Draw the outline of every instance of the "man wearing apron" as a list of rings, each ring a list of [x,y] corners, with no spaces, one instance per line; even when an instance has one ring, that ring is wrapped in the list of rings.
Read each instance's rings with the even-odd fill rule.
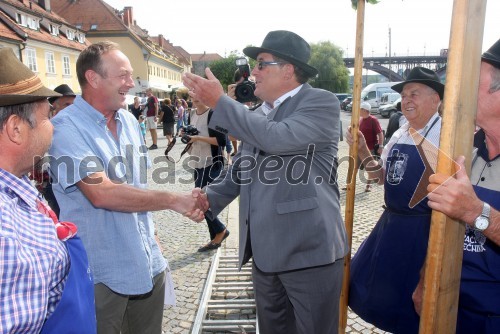
[[[43,200],[28,179],[27,175],[45,154],[51,143],[53,128],[49,120],[50,106],[47,97],[56,97],[61,95],[44,87],[39,79],[32,71],[19,61],[10,48],[0,49],[0,148],[0,242],[0,333],[96,333],[95,309],[93,294],[93,284],[85,251],[76,234],[76,228],[70,223],[59,223],[56,215]]]
[[[412,303],[412,293],[419,280],[419,272],[425,259],[430,223],[431,210],[428,206],[424,195],[420,195],[421,189],[425,190],[421,177],[427,173],[428,162],[423,157],[423,145],[430,143],[438,147],[441,124],[441,119],[437,112],[444,93],[444,87],[436,73],[426,68],[416,67],[409,74],[406,81],[391,87],[402,95],[402,111],[409,122],[396,131],[382,153],[383,168],[375,169],[376,164],[367,147],[363,135],[359,132],[359,158],[364,162],[370,178],[377,178],[379,182],[384,181],[386,209],[370,234],[352,259],[350,284],[349,307],[363,319],[384,330],[396,333],[418,333],[419,318]],[[416,143],[410,134],[414,129],[420,138]],[[347,132],[347,141],[352,146],[352,134]]]
[[[463,334],[470,333],[489,334],[500,333],[500,168],[500,39],[482,56],[476,123],[481,129],[476,134],[474,140],[475,151],[473,155],[471,177],[466,175],[463,156],[456,160],[461,166],[455,178],[449,179],[446,175],[438,174],[431,176],[430,181],[429,206],[455,219],[466,223],[459,303],[457,319],[457,333]],[[421,305],[421,295],[416,295],[415,305],[418,310]]]

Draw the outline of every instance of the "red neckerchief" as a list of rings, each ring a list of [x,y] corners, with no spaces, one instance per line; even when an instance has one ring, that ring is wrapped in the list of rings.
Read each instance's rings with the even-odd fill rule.
[[[39,212],[52,219],[55,225],[57,234],[59,240],[65,241],[71,238],[76,235],[77,231],[77,227],[74,223],[68,222],[60,222],[57,217],[54,211],[46,204],[42,201],[37,199],[36,204],[37,202],[37,208]]]

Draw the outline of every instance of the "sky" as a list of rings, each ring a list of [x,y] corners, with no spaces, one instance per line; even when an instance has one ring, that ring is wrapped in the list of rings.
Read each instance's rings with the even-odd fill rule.
[[[121,10],[126,6],[132,6],[134,18],[140,27],[147,30],[151,36],[162,35],[176,46],[182,46],[189,54],[204,53],[217,53],[222,56],[227,56],[233,51],[239,54],[247,45],[260,46],[267,33],[273,30],[289,30],[298,34],[310,43],[329,41],[343,49],[347,57],[354,57],[356,26],[356,11],[352,9],[350,0],[251,0],[247,1],[229,0],[185,0],[177,1],[155,0],[103,0],[115,8]],[[381,0],[378,5],[367,4],[365,13],[364,46],[364,56],[386,56],[389,48],[389,27],[391,32],[390,45],[392,55],[436,55],[444,48],[448,48],[449,42],[453,0]],[[500,38],[500,25],[498,21],[500,10],[500,0],[487,0],[482,51],[486,50]]]

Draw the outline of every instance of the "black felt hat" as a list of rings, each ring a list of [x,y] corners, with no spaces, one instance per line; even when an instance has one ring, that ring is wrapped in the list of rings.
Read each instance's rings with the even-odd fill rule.
[[[497,68],[500,68],[500,39],[490,47],[487,51],[483,53],[482,58],[481,56],[483,62],[484,61],[488,63]]]
[[[304,70],[309,77],[313,77],[317,75],[318,71],[317,69],[307,64],[311,55],[310,45],[300,36],[290,31],[279,30],[277,31],[272,31],[267,34],[263,42],[261,47],[248,47],[243,50],[244,54],[251,58],[256,59],[260,53],[270,53],[295,65]]]
[[[77,96],[67,84],[61,84],[54,89],[54,91],[62,95],[63,96]],[[49,103],[52,104],[59,97],[52,97],[50,98],[49,99]]]
[[[423,84],[431,88],[437,92],[441,99],[443,99],[444,91],[444,86],[441,82],[438,75],[433,71],[429,69],[422,67],[414,67],[410,72],[407,77],[405,81],[390,87],[394,90],[399,93],[401,93],[405,85],[409,83],[418,83]]]

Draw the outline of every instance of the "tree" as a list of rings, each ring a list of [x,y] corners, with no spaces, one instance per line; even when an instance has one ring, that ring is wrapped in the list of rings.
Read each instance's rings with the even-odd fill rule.
[[[324,41],[317,44],[311,44],[311,58],[309,64],[318,69],[319,73],[317,77],[311,80],[310,84],[314,87],[324,89],[333,92],[347,92],[349,85],[349,71],[344,63],[341,49],[329,41]]]

